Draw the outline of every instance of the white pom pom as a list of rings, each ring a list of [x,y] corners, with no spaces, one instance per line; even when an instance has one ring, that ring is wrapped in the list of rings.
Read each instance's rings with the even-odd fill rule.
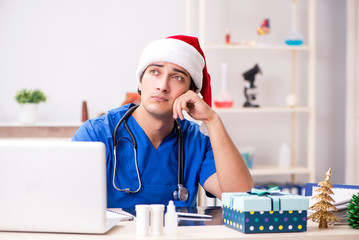
[[[297,104],[297,96],[295,94],[291,94],[287,96],[286,101],[288,107],[295,107]]]

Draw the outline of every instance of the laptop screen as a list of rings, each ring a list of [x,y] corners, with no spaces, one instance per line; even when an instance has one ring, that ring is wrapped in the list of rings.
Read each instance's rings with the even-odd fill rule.
[[[19,231],[76,232],[98,233],[103,232],[106,226],[105,216],[106,208],[106,150],[103,143],[95,142],[36,141],[0,141],[0,191],[1,195],[0,202],[0,230]]]

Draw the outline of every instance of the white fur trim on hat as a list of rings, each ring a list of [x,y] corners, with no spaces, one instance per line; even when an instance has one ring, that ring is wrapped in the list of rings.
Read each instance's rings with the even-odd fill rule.
[[[198,88],[197,93],[201,91],[202,87],[203,73],[203,69],[205,65],[204,59],[197,49],[191,45],[181,40],[168,38],[158,40],[151,43],[144,49],[140,58],[139,64],[136,71],[136,77],[138,81],[145,70],[151,63],[160,62],[167,62],[175,64],[183,68],[188,71],[192,78],[196,87]]]

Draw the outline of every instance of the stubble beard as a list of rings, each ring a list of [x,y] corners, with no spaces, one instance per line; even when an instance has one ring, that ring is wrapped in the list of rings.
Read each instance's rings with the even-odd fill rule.
[[[172,117],[173,113],[173,105],[168,102],[162,102],[150,101],[146,101],[148,102],[143,102],[143,106],[146,111],[151,115],[157,118],[165,118]]]

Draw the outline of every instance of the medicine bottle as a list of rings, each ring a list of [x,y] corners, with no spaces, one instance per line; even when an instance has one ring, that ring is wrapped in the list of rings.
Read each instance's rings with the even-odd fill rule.
[[[163,233],[163,227],[164,209],[164,205],[162,204],[151,204],[151,226],[152,234],[155,235],[159,235]]]
[[[279,150],[279,160],[278,164],[280,168],[290,168],[291,166],[291,151],[289,145],[285,142],[283,142],[280,147]]]
[[[175,205],[174,205],[173,201],[169,201],[169,203],[167,206],[167,211],[165,215],[165,233],[169,235],[176,235],[178,232],[178,217],[176,213]]]
[[[145,236],[149,234],[149,228],[150,210],[150,206],[148,205],[143,204],[139,204],[135,206],[136,212],[136,235],[143,236]]]

